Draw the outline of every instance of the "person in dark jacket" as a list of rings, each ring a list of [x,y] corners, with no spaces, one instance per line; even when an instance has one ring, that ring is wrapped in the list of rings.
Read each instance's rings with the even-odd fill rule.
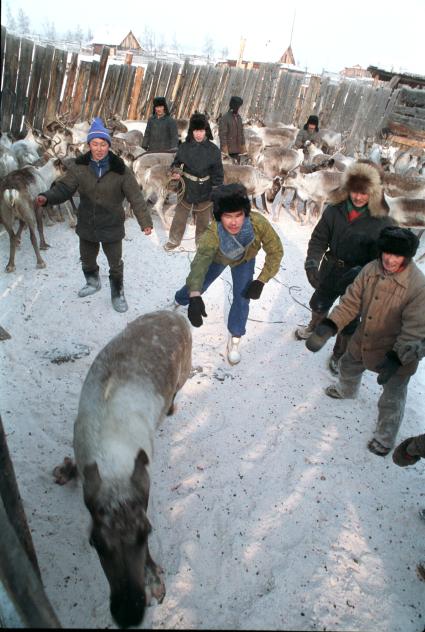
[[[164,246],[165,250],[169,251],[173,250],[179,246],[183,237],[189,215],[192,211],[195,222],[195,242],[198,243],[201,236],[208,226],[210,221],[212,208],[211,195],[213,188],[223,183],[224,175],[220,149],[212,141],[213,136],[207,119],[204,114],[196,113],[190,118],[188,132],[185,142],[180,145],[171,167],[172,179],[177,180],[183,179],[184,185],[184,192],[183,197],[176,207],[174,217],[170,229],[168,242]]]
[[[145,235],[151,235],[153,225],[145,200],[134,175],[119,157],[110,151],[111,139],[100,118],[95,118],[88,132],[87,140],[90,150],[69,164],[67,173],[55,183],[51,189],[38,195],[36,201],[37,205],[58,204],[70,199],[78,190],[80,198],[76,231],[80,240],[80,256],[86,284],[77,294],[81,297],[86,297],[98,291],[101,287],[97,257],[101,243],[108,262],[112,304],[116,311],[125,312],[128,308],[124,293],[123,279],[122,240],[125,234],[124,227],[125,215],[122,203],[125,198],[129,201],[140,226]]]
[[[388,216],[388,208],[384,199],[380,171],[373,162],[360,160],[352,165],[346,170],[341,188],[336,190],[331,197],[332,203],[327,206],[313,231],[309,242],[304,266],[308,280],[315,290],[309,302],[312,312],[311,319],[307,326],[299,327],[294,334],[299,339],[307,339],[322,319],[326,317],[335,300],[344,293],[346,288],[360,271],[362,267],[377,256],[377,242],[381,229],[395,223]],[[329,363],[329,367],[332,373],[337,374],[339,360],[345,351],[350,337],[356,329],[357,319],[350,323],[338,334]]]
[[[242,121],[239,110],[243,103],[242,97],[232,96],[229,103],[229,109],[227,113],[222,116],[219,121],[219,131],[220,147],[222,152],[229,155],[235,163],[240,163],[240,155],[246,153],[246,148],[244,132]]]
[[[321,135],[319,129],[319,118],[315,115],[310,115],[306,123],[303,127],[298,133],[294,143],[294,148],[297,149],[303,148],[307,140],[320,147],[322,140]]]
[[[170,116],[167,103],[165,97],[155,97],[153,103],[154,113],[148,120],[143,139],[142,146],[146,151],[153,152],[176,152],[178,144],[178,133],[176,121]]]
[[[356,398],[360,388],[362,376],[365,370],[376,371],[378,384],[384,387],[378,402],[378,417],[372,438],[368,443],[368,449],[373,453],[382,457],[388,454],[392,449],[404,415],[409,379],[414,375],[423,356],[421,346],[425,336],[425,276],[413,260],[420,240],[410,229],[394,226],[387,226],[381,230],[377,243],[379,256],[365,266],[349,286],[337,305],[326,318],[321,321],[306,341],[306,347],[311,351],[316,352],[321,349],[328,339],[340,331],[357,316],[360,321],[340,361],[338,382],[325,388],[326,395],[335,399],[351,399]]]
[[[409,466],[414,464],[422,458],[425,458],[425,434],[410,437],[401,442],[394,450],[392,457],[394,463],[401,467]],[[418,563],[416,567],[417,574],[421,580],[425,581],[425,560]],[[425,521],[425,508],[419,510],[419,517]]]

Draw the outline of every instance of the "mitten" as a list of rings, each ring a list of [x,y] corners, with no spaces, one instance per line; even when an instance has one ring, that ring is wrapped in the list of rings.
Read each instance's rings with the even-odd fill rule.
[[[399,444],[394,451],[392,456],[393,462],[399,466],[403,467],[415,464],[422,457],[415,455],[416,456],[411,455],[407,452],[407,448],[414,438],[410,437]]]
[[[314,289],[317,289],[319,285],[319,273],[318,266],[315,260],[311,259],[307,259],[305,263],[305,269],[308,280]]]
[[[400,367],[401,363],[396,352],[393,349],[386,354],[385,359],[375,367],[378,372],[377,380],[378,384],[382,385],[386,384],[389,380],[397,371]]]
[[[188,313],[188,317],[192,325],[196,327],[200,327],[203,323],[202,316],[207,317],[203,300],[201,296],[196,296],[189,299]]]
[[[315,352],[319,351],[322,348],[329,338],[337,334],[338,329],[335,323],[329,318],[325,318],[317,325],[313,333],[309,337],[306,341],[306,346],[310,351]]]
[[[246,298],[251,299],[259,299],[263,289],[264,285],[264,283],[258,280],[253,280],[249,285],[246,291],[245,296]]]

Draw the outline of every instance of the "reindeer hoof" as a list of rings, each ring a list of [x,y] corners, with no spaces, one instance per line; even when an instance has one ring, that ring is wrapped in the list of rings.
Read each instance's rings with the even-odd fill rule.
[[[45,268],[46,268],[46,263],[43,261],[37,263],[36,267],[40,269]]]
[[[44,242],[40,244],[40,250],[46,250],[51,247],[50,246],[50,245],[45,242]]]
[[[9,273],[14,272],[16,268],[15,265],[8,264],[5,269],[6,272]]]
[[[75,478],[77,474],[76,466],[70,457],[65,457],[63,464],[55,467],[52,472],[55,484],[63,485],[73,478]]]

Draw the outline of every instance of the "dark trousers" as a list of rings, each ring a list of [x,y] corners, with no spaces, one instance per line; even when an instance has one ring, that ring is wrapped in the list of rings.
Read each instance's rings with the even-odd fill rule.
[[[102,248],[104,253],[107,258],[109,266],[109,278],[122,279],[123,275],[122,244],[122,240],[117,241],[108,243],[102,242]],[[81,258],[83,273],[88,274],[98,272],[99,268],[97,264],[97,258],[100,248],[100,242],[91,242],[80,238],[80,260]]]

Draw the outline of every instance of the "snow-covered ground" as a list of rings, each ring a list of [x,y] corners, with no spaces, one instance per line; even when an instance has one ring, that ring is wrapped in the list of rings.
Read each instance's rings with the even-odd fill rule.
[[[231,368],[225,359],[226,317],[229,308],[230,274],[224,273],[204,295],[208,316],[203,327],[193,330],[193,374],[178,396],[176,415],[166,418],[157,432],[149,514],[153,525],[150,546],[154,559],[164,567],[167,593],[163,603],[148,608],[142,628],[318,630],[404,632],[423,632],[425,621],[425,584],[416,577],[415,565],[425,558],[425,525],[417,513],[425,504],[425,462],[406,469],[395,466],[390,457],[373,456],[366,447],[374,426],[380,389],[373,373],[365,373],[358,400],[332,401],[322,391],[333,379],[326,366],[332,344],[315,355],[293,337],[294,327],[309,320],[308,303],[311,291],[302,268],[311,226],[299,226],[285,212],[274,226],[283,240],[285,253],[278,276],[267,284],[259,301],[253,301],[240,364]],[[83,503],[80,482],[61,487],[53,483],[52,469],[72,452],[72,434],[82,382],[97,352],[135,316],[170,306],[174,293],[185,280],[194,251],[193,225],[186,231],[185,251],[167,254],[162,247],[168,234],[155,216],[155,233],[145,238],[134,219],[126,221],[127,236],[124,243],[125,287],[130,311],[119,315],[111,307],[106,257],[99,255],[103,289],[90,298],[79,299],[76,292],[83,284],[76,233],[63,223],[45,229],[51,248],[43,254],[47,269],[37,270],[27,230],[16,256],[16,273],[3,273],[8,257],[8,239],[3,229],[0,239],[0,323],[13,337],[0,343],[0,411],[48,597],[64,628],[115,627],[110,615],[108,585],[95,552],[88,543],[89,515]],[[405,418],[398,439],[424,432],[425,361],[410,382]]]

